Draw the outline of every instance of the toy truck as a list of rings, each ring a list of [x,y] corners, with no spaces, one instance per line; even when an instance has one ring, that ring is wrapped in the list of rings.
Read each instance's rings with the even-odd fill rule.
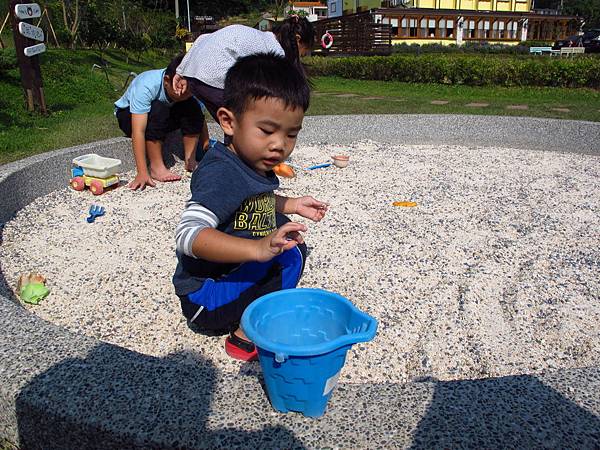
[[[77,191],[83,191],[87,185],[94,195],[101,195],[108,187],[119,184],[119,177],[116,175],[121,165],[121,160],[112,158],[103,157],[96,154],[86,154],[73,159],[74,166],[71,171],[72,177],[70,181],[70,186]]]

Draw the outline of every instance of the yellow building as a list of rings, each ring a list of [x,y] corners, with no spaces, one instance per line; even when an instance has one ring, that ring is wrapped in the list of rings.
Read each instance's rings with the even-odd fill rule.
[[[530,12],[531,8],[531,0],[413,0],[413,8],[420,8],[441,9],[452,10],[472,10],[477,11],[526,12]]]
[[[449,44],[454,43],[458,45],[471,41],[485,41],[491,43],[514,44],[525,40],[552,41],[576,34],[582,23],[579,17],[554,14],[541,14],[531,9],[533,0],[411,0],[401,7],[383,8],[371,11],[376,23],[387,24],[391,26],[392,43],[432,43]]]
[[[334,3],[339,4],[343,1],[344,14],[330,19],[319,24],[324,31],[328,31],[344,43],[346,52],[352,52],[352,46],[357,44],[356,30],[351,40],[343,36],[349,32],[349,27],[357,28],[363,34],[358,43],[365,54],[370,44],[363,42],[370,40],[372,48],[376,47],[377,52],[382,52],[386,40],[390,43],[429,44],[433,43],[462,45],[467,42],[482,41],[490,43],[513,44],[528,40],[551,42],[577,33],[581,27],[582,21],[580,17],[551,14],[546,11],[542,14],[532,9],[532,0],[384,0],[382,4],[392,6],[374,8],[367,11],[362,9],[373,2],[369,0],[329,0],[330,13]],[[354,9],[346,9],[353,5]]]

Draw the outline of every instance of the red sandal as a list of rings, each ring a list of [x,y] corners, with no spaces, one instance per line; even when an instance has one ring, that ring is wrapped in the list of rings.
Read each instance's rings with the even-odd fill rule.
[[[233,332],[231,332],[229,337],[226,338],[225,343],[225,350],[228,355],[233,358],[245,361],[256,361],[258,358],[258,354],[255,345],[251,342],[241,338]]]

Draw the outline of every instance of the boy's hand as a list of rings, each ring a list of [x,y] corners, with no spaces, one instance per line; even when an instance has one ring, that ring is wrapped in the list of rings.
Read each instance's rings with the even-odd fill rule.
[[[178,74],[174,74],[173,76],[172,85],[174,92],[179,96],[181,96],[187,93],[188,85],[187,81],[185,78]]]
[[[294,247],[298,244],[305,242],[299,232],[307,230],[306,226],[302,224],[293,222],[288,222],[269,235],[259,240],[255,241],[257,244],[257,252],[256,261],[261,262],[269,261],[274,257]]]
[[[141,189],[139,190],[144,190],[146,186],[155,187],[156,184],[149,174],[137,174],[134,180],[129,183],[128,187],[134,190]]]
[[[319,222],[325,215],[328,208],[328,204],[317,200],[310,196],[306,196],[304,197],[296,198],[296,204],[295,213],[298,214],[315,222]]]

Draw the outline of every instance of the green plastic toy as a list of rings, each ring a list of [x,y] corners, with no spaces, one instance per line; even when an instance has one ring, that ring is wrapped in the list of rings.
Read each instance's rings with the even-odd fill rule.
[[[20,294],[20,298],[26,303],[37,305],[43,299],[49,294],[49,290],[43,283],[35,282],[24,285],[21,289]]]
[[[44,276],[34,273],[30,273],[26,275],[21,275],[18,281],[17,288],[20,297],[23,302],[36,305],[49,294],[49,290],[45,285],[46,280]]]

